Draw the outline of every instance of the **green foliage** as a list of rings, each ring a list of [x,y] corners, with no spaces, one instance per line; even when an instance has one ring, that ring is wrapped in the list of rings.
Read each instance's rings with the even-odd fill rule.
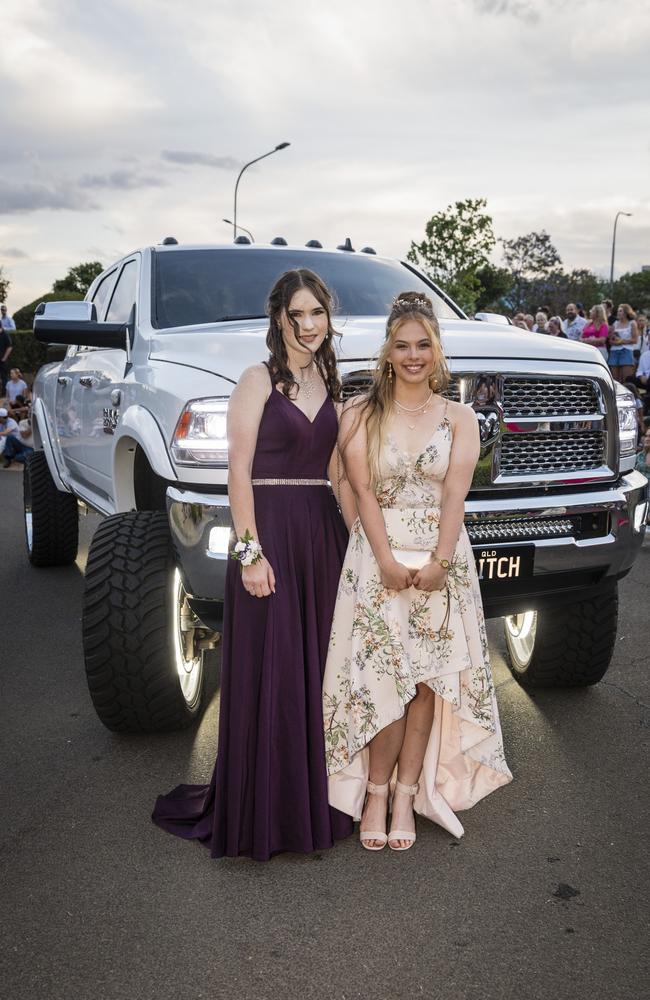
[[[6,302],[10,285],[11,283],[7,278],[3,277],[2,271],[2,267],[0,267],[0,303]]]
[[[62,292],[49,292],[39,297],[32,302],[18,310],[14,313],[13,318],[17,328],[21,330],[31,329],[33,326],[34,313],[38,305],[42,302],[83,299],[83,295],[73,292],[60,291]]]
[[[495,244],[492,219],[484,210],[487,204],[486,199],[468,199],[457,202],[431,217],[425,227],[425,239],[418,243],[412,242],[406,258],[420,267],[456,301],[466,312],[475,312],[477,301],[484,290],[477,275],[478,270],[488,264],[489,255]]]
[[[606,293],[606,282],[587,269],[575,269],[568,273],[556,268],[544,278],[533,280],[524,280],[519,284],[518,308],[533,314],[542,306],[548,306],[552,315],[564,316],[565,307],[569,302],[580,303],[584,306],[586,313],[593,305],[602,301]]]
[[[628,303],[637,311],[641,310],[647,313],[650,311],[650,270],[624,274],[614,283],[614,296],[615,304]]]
[[[31,330],[17,330],[10,333],[13,349],[8,361],[9,367],[19,368],[23,374],[33,376],[46,360],[47,346],[36,341]]]
[[[510,308],[506,298],[513,285],[513,276],[507,269],[499,268],[487,263],[476,271],[476,276],[482,288],[476,304],[476,311],[482,311],[501,312]]]
[[[93,281],[104,269],[103,265],[97,261],[85,262],[69,269],[65,278],[57,280],[53,283],[52,290],[58,295],[62,292],[67,292],[76,293],[77,297],[83,299]]]
[[[512,274],[514,281],[512,293],[513,299],[513,308],[520,309],[524,307],[524,296],[526,292],[528,298],[536,298],[538,294],[538,287],[543,286],[551,273],[558,270],[561,263],[561,259],[547,232],[543,230],[539,232],[534,231],[512,240],[501,240],[506,267]]]

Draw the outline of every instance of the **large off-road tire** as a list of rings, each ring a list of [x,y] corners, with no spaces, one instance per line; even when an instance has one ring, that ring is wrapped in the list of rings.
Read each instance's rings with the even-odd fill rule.
[[[592,685],[600,681],[608,669],[614,648],[617,630],[618,608],[617,586],[614,582],[605,592],[587,600],[538,612],[531,611],[505,619],[505,635],[511,672],[522,685],[533,687],[575,687]]]
[[[203,651],[194,645],[187,626],[191,616],[176,564],[166,514],[161,512],[137,512],[115,515],[102,522],[91,543],[86,569],[83,608],[83,644],[88,685],[95,710],[105,726],[114,731],[125,732],[169,731],[188,725],[199,714],[203,693]]]
[[[38,451],[30,455],[25,462],[23,480],[25,536],[29,560],[35,567],[45,567],[69,565],[75,561],[78,549],[78,507],[75,495],[58,490],[50,473],[44,452]]]

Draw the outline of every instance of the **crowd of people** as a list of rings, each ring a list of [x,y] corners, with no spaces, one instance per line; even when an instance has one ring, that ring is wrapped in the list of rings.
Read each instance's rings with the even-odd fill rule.
[[[612,300],[607,299],[600,303],[592,306],[587,316],[581,303],[570,303],[566,306],[564,318],[552,314],[550,307],[541,306],[534,315],[520,312],[513,317],[513,324],[523,329],[542,334],[579,341],[590,345],[599,351],[608,363],[614,379],[627,387],[635,395],[639,433],[637,467],[650,479],[650,327],[647,316],[643,311],[636,311],[627,303],[620,304],[615,311]]]
[[[9,368],[9,359],[13,349],[10,331],[16,330],[14,322],[3,303],[0,307],[0,456],[3,468],[10,468],[15,462],[23,464],[34,448],[31,419],[31,391],[19,368]]]

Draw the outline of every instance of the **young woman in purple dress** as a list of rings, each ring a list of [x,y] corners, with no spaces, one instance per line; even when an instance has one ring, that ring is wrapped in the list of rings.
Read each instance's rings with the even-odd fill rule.
[[[321,694],[323,674],[339,577],[347,542],[346,528],[327,480],[340,486],[340,505],[349,528],[355,516],[352,492],[338,475],[336,449],[340,387],[332,341],[332,295],[316,274],[304,269],[287,272],[278,280],[269,297],[268,362],[247,368],[232,395],[228,411],[229,495],[237,542],[234,561],[229,562],[225,601],[218,756],[210,785],[182,785],[157,800],[152,819],[162,828],[181,837],[201,840],[215,857],[246,856],[262,861],[283,850],[305,853],[329,847],[352,832],[352,819],[328,805]]]

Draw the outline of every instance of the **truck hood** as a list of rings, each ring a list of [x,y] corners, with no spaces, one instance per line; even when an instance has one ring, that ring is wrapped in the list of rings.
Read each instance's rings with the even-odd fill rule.
[[[236,384],[244,369],[267,356],[265,340],[269,322],[265,319],[176,328],[167,332],[153,331],[150,343],[150,359],[184,364],[220,375]],[[463,359],[494,361],[519,359],[545,361],[590,362],[606,367],[604,360],[597,350],[587,345],[502,325],[460,319],[441,321],[441,330],[445,352],[453,371]],[[371,317],[335,318],[334,327],[342,335],[336,347],[344,371],[354,362],[367,361],[376,357],[385,336],[385,318]]]

